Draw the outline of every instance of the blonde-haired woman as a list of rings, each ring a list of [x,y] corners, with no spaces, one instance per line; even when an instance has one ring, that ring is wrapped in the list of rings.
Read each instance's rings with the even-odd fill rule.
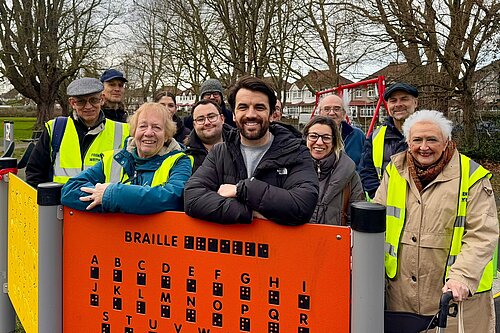
[[[343,145],[337,125],[331,118],[323,116],[316,116],[310,120],[303,130],[304,135],[307,141],[307,145],[314,160],[319,180],[319,193],[318,202],[310,223],[326,224],[333,225],[346,225],[350,224],[350,203],[357,201],[362,201],[364,198],[363,190],[359,176],[355,171],[356,167],[354,163],[343,150]]]
[[[125,148],[119,151],[110,151],[102,153],[102,160],[66,183],[62,190],[62,204],[80,210],[88,210],[102,212],[119,212],[139,214],[148,214],[171,210],[183,210],[182,196],[185,184],[192,172],[192,162],[172,136],[176,133],[176,126],[165,106],[158,103],[144,103],[129,120],[131,137],[128,138]]]

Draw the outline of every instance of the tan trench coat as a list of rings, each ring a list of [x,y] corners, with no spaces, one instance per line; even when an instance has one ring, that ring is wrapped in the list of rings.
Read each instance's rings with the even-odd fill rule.
[[[444,283],[445,265],[450,248],[455,217],[457,209],[457,199],[460,179],[459,154],[456,150],[451,160],[442,172],[420,194],[409,174],[405,152],[394,155],[392,161],[401,175],[408,183],[406,205],[406,219],[400,242],[397,276],[392,280],[388,279],[386,290],[386,301],[388,310],[411,312],[426,315],[433,315],[438,311],[439,301]],[[451,269],[448,278],[464,283],[474,295],[478,285],[485,265],[491,260],[498,238],[498,221],[495,201],[490,180],[485,178],[475,184],[469,192],[465,230],[462,249]],[[464,302],[464,318],[465,332],[494,332],[495,316],[491,291],[475,295]],[[386,172],[374,199],[375,202],[386,205],[388,176]],[[450,319],[446,332],[456,332],[456,320]]]

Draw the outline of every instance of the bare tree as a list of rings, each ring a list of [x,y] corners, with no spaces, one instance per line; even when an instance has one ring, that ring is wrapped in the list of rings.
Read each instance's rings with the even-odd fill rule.
[[[340,82],[340,74],[347,73],[352,75],[360,61],[366,61],[377,57],[383,47],[379,44],[368,42],[370,33],[365,24],[346,4],[329,2],[324,0],[304,0],[299,2],[302,14],[300,39],[299,48],[294,63],[302,66],[291,67],[296,77],[302,79],[311,92],[315,93],[318,88],[315,82],[309,82],[308,76],[302,72],[303,68],[311,69],[322,72],[330,87],[337,86]]]
[[[285,104],[287,95],[282,93],[288,88],[288,82],[294,75],[293,69],[297,55],[302,46],[302,36],[304,29],[302,23],[305,17],[303,13],[300,9],[302,8],[301,3],[297,1],[281,0],[276,3],[277,10],[274,15],[271,25],[271,32],[269,36],[270,49],[268,53],[269,61],[267,71],[271,78],[279,99]]]
[[[384,37],[394,43],[407,62],[414,70],[416,82],[422,90],[435,97],[427,102],[428,106],[447,112],[454,102],[458,101],[458,108],[462,110],[465,130],[465,145],[472,149],[475,143],[475,105],[473,97],[473,75],[481,56],[487,45],[492,39],[498,41],[500,14],[500,3],[496,0],[429,1],[419,0],[366,0],[348,3],[353,9],[385,32]],[[497,43],[496,54],[499,51]]]
[[[272,31],[273,18],[281,1],[264,0],[256,1],[245,0],[241,1],[231,0],[186,0],[172,3],[174,11],[186,26],[190,36],[196,40],[195,44],[200,48],[196,50],[199,63],[207,77],[218,77],[227,87],[239,77],[246,74],[262,77],[269,66],[269,53],[272,47],[270,44]]]
[[[165,78],[168,74],[170,61],[172,57],[171,50],[171,46],[168,41],[172,28],[170,21],[173,19],[163,1],[151,0],[146,1],[134,1],[132,7],[133,19],[128,24],[130,28],[132,41],[129,43],[131,51],[126,53],[124,63],[126,69],[127,75],[131,78],[129,88],[133,89],[135,84],[136,90],[142,90],[142,100],[145,102],[151,95],[165,84]]]
[[[43,1],[23,0],[12,0],[9,4],[5,1],[0,1],[0,40],[2,52],[0,52],[1,72],[21,94],[33,100],[37,105],[38,110],[37,119],[37,128],[43,126],[43,122],[49,119],[53,116],[54,105],[58,95],[59,87],[63,81],[77,74],[80,69],[97,54],[99,43],[107,28],[117,18],[116,4],[107,3],[106,0],[47,0]]]

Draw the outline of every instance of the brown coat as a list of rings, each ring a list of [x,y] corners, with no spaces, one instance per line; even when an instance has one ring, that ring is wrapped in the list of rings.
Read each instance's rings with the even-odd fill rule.
[[[438,310],[439,301],[444,283],[445,266],[451,243],[454,221],[456,216],[458,192],[460,179],[459,154],[456,150],[451,160],[438,177],[419,193],[409,174],[405,152],[394,155],[392,161],[401,175],[408,182],[406,204],[406,219],[400,242],[398,257],[398,271],[395,278],[387,281],[386,298],[388,310],[412,312],[427,315],[434,315]],[[485,265],[491,260],[498,238],[498,221],[494,197],[490,180],[484,178],[471,187],[469,194],[465,231],[462,249],[451,269],[448,277],[465,284],[474,295],[477,288]],[[466,332],[494,332],[494,314],[491,291],[475,295],[464,303],[464,323]],[[373,201],[386,205],[388,176],[386,172]],[[477,325],[485,325],[480,329]],[[456,332],[451,328],[449,332]]]

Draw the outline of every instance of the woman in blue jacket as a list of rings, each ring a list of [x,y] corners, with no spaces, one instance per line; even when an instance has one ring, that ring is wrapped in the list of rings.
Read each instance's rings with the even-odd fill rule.
[[[62,189],[62,204],[72,208],[97,212],[118,212],[138,214],[149,214],[172,210],[183,211],[183,203],[182,196],[185,184],[192,172],[192,162],[172,136],[176,133],[176,126],[166,108],[158,103],[144,103],[129,120],[131,135],[127,140],[125,148],[121,150],[104,152],[101,161],[67,182]]]

